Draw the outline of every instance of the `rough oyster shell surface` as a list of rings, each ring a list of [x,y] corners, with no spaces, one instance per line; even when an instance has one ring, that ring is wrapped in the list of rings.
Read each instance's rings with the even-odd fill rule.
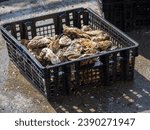
[[[92,31],[92,29],[89,25],[85,25],[83,26],[82,26],[81,30],[84,31]]]
[[[64,46],[66,46],[71,45],[72,41],[68,36],[63,35],[59,40],[59,45]]]
[[[21,44],[25,46],[26,48],[27,46],[30,41],[26,39],[21,39]]]
[[[92,40],[81,38],[83,39],[79,39],[75,41],[82,46],[85,54],[92,54],[96,53],[96,49],[99,47],[98,43],[91,41]]]
[[[107,40],[99,42],[99,48],[103,51],[104,51],[111,47],[112,46],[112,42],[110,40]]]
[[[51,40],[51,41],[48,45],[49,50],[50,49],[55,53],[59,51],[60,47],[59,43],[59,39],[55,39]]]
[[[49,61],[53,64],[57,64],[61,62],[59,58],[57,57],[59,56],[57,56],[53,53],[51,49],[47,48],[43,48],[40,54],[40,57],[45,60],[48,61]]]
[[[67,48],[62,48],[64,49],[59,49],[59,50],[56,54],[59,58],[61,62],[67,61],[66,60],[66,59],[64,55],[64,51],[65,52]]]
[[[101,35],[105,34],[104,33],[104,32],[100,30],[93,30],[91,31],[86,31],[85,33],[91,37]]]
[[[86,33],[79,29],[75,27],[72,27],[64,26],[64,34],[68,36],[68,37],[72,39],[79,38],[86,38],[90,39],[90,36],[86,34]]]
[[[41,36],[37,36],[35,37],[28,43],[27,48],[31,49],[35,49],[42,48],[46,47],[51,41],[49,38]]]
[[[74,60],[75,57],[76,59],[80,57],[81,55],[81,53],[83,49],[81,45],[75,42],[73,42],[67,49],[64,53],[63,56],[64,56],[69,60]]]
[[[95,42],[99,42],[107,40],[111,39],[110,38],[108,34],[100,34],[100,35],[92,37],[91,40]]]

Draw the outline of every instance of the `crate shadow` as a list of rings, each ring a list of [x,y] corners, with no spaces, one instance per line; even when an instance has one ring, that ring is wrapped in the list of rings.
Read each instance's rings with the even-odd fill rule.
[[[103,87],[95,88],[91,86],[91,88],[72,96],[66,97],[56,102],[51,103],[51,104],[56,111],[56,112],[61,113],[67,112],[74,113],[82,112],[87,113],[95,112],[104,113],[113,113],[111,112],[118,113],[144,112],[150,110],[150,103],[149,105],[150,97],[150,88],[147,86],[150,86],[150,81],[145,78],[137,72],[135,72],[135,80],[132,82],[123,82],[117,83],[112,86],[106,87],[108,86]]]

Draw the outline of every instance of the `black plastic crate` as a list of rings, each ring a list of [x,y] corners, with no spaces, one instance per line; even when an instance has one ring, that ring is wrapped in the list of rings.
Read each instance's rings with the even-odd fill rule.
[[[102,1],[103,11],[106,19],[120,29],[124,31],[132,31],[132,30],[147,26],[150,26],[150,1],[148,0],[112,0],[114,1],[108,0],[104,0]],[[102,0],[97,0],[100,1]]]
[[[47,15],[6,24],[1,27],[2,34],[7,43],[8,51],[11,60],[28,79],[46,96],[49,101],[59,98],[63,95],[70,94],[74,91],[80,91],[84,89],[84,88],[103,85],[109,85],[117,81],[132,80],[134,75],[134,68],[135,58],[138,54],[138,44],[126,35],[111,24],[92,11],[88,9],[80,8],[75,9],[57,13]],[[91,25],[95,29],[101,29],[105,31],[110,35],[114,45],[121,47],[118,49],[89,57],[72,61],[61,63],[57,65],[52,65],[48,67],[43,67],[29,52],[20,42],[20,39],[32,39],[35,35],[51,36],[62,33],[62,29],[64,24],[80,28],[83,25]],[[90,60],[95,58],[97,59],[95,63],[91,63],[87,64]],[[88,62],[84,65],[85,61]]]

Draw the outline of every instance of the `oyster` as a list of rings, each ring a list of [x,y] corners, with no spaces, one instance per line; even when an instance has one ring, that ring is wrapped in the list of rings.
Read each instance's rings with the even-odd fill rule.
[[[42,60],[43,58],[44,60],[49,62],[49,61],[53,64],[57,64],[61,62],[59,58],[57,57],[59,56],[57,56],[53,53],[51,49],[47,48],[43,48],[39,56]]]
[[[89,53],[85,54],[84,54],[79,57],[81,58],[83,58],[88,57],[93,55],[91,54],[87,54]]]
[[[47,47],[53,51],[55,53],[59,50],[60,46],[59,43],[59,39],[58,38],[56,39],[51,39],[51,41],[48,45]]]
[[[77,28],[73,27],[64,26],[64,34],[68,36],[68,37],[72,39],[79,38],[86,38],[90,39],[90,36],[88,35],[84,32]]]
[[[42,48],[38,49],[29,49],[29,51],[31,54],[32,55],[42,64],[46,63],[44,61],[40,56],[40,54],[42,50]]]
[[[109,40],[110,38],[108,34],[104,33],[105,34],[101,34],[97,36],[92,37],[91,40],[95,42],[100,42],[105,40]]]
[[[42,49],[41,48],[39,49],[29,49],[29,52],[35,57],[40,55]]]
[[[105,51],[106,50],[112,46],[112,41],[108,40],[103,41],[99,42],[99,47],[101,51]]]
[[[98,44],[96,42],[90,41],[92,40],[81,38],[83,39],[79,39],[78,42],[78,43],[84,47],[85,49],[88,48],[98,48]]]
[[[80,55],[70,54],[72,55],[68,55],[67,59],[71,61],[76,60],[80,57]]]
[[[98,43],[92,41],[88,39],[81,38],[81,39],[75,41],[82,46],[85,53],[86,54],[92,54],[96,53],[96,49],[99,47]]]
[[[113,46],[108,50],[112,50],[110,51],[115,50],[119,47],[116,46]]]
[[[91,31],[86,31],[85,33],[91,37],[101,35],[105,34],[104,33],[104,32],[100,30],[93,30]]]
[[[59,45],[63,46],[67,46],[71,44],[72,42],[72,40],[67,36],[63,35],[59,40]]]
[[[89,25],[86,25],[82,26],[81,30],[84,32],[85,31],[92,31],[92,29]]]
[[[30,41],[26,39],[21,39],[21,44],[25,46],[26,48],[27,46]]]
[[[44,48],[45,47],[51,42],[50,38],[41,36],[37,36],[35,37],[28,43],[27,48],[32,49]]]
[[[61,62],[67,61],[66,60],[66,58],[64,56],[64,52],[65,52],[67,48],[62,48],[64,49],[59,49],[59,50],[56,54],[59,58]]]
[[[75,42],[73,42],[67,49],[64,53],[63,56],[64,56],[69,60],[74,60],[80,57],[81,55],[81,53],[83,49],[81,45]]]

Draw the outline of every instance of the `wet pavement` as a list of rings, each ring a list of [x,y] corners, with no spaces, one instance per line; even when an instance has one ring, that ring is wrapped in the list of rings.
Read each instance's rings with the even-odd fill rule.
[[[22,76],[18,70],[9,59],[6,46],[4,41],[0,36],[0,112],[150,112],[150,50],[149,52],[150,44],[150,29],[144,29],[142,30],[138,30],[128,33],[132,38],[139,42],[140,45],[139,52],[140,53],[136,60],[135,69],[135,80],[132,82],[120,82],[108,87],[97,87],[99,88],[91,87],[90,89],[72,96],[66,97],[56,102],[50,103],[44,97]],[[82,6],[82,4],[78,3],[83,1],[84,6],[90,6],[97,11],[98,8],[94,2],[96,0],[76,0],[72,0],[70,1],[64,0],[62,5],[61,0],[51,0],[50,4],[47,0],[45,0],[44,4],[41,0],[33,0],[26,2],[16,3],[20,0],[16,0],[16,2],[11,8],[8,8],[9,4],[4,2],[2,3],[3,5],[8,4],[8,6],[0,7],[0,14],[1,23],[12,21],[16,18],[17,19],[22,19],[17,16],[26,17],[26,18],[38,15],[36,11],[42,12],[39,15],[51,12],[49,9],[52,5],[56,5],[57,10],[54,7],[54,11],[59,10],[63,10],[59,7],[65,6],[75,7]],[[2,13],[2,8],[6,9]],[[31,1],[31,5],[27,3]],[[30,6],[28,6],[25,8],[25,4]],[[17,6],[15,11],[15,6]]]

